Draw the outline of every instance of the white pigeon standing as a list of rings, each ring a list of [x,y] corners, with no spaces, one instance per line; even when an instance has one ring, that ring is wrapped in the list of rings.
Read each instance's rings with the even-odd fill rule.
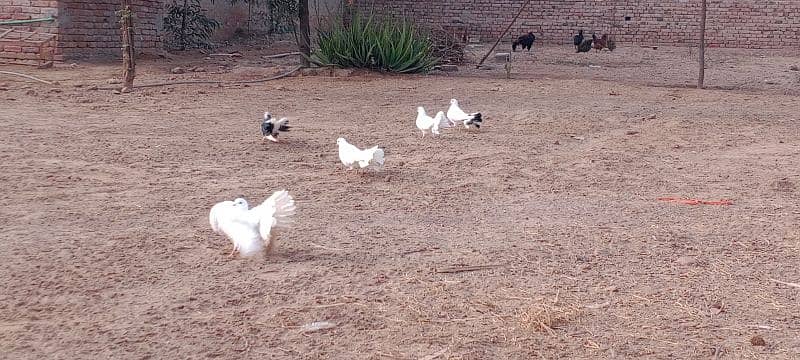
[[[296,208],[292,196],[285,190],[275,192],[261,204],[251,209],[244,198],[219,202],[212,207],[209,214],[209,220],[211,227],[217,234],[224,235],[232,241],[233,245],[231,256],[237,251],[244,257],[250,257],[260,253],[265,249],[268,254],[275,245],[276,229],[281,228],[287,228],[290,224]]]
[[[462,122],[467,129],[471,125],[475,125],[476,128],[480,128],[482,124],[482,116],[480,112],[468,114],[461,109],[456,99],[451,99],[450,104],[451,104],[447,112],[447,117],[452,124],[454,124],[457,122]]]
[[[288,124],[288,119],[285,117],[278,119],[272,116],[269,112],[265,112],[263,120],[261,126],[262,135],[267,139],[274,142],[278,142],[277,137],[279,132],[288,131],[290,130],[290,126]]]
[[[371,165],[375,166],[377,168],[381,168],[384,163],[384,150],[376,146],[363,150],[347,142],[345,139],[340,137],[337,141],[339,156],[340,161],[351,170],[355,167],[356,163],[360,168],[365,168]]]
[[[432,136],[439,135],[439,128],[449,127],[450,125],[449,121],[445,117],[444,112],[439,111],[434,118],[429,117],[425,110],[421,105],[417,109],[418,114],[416,120],[416,124],[417,128],[421,130],[423,138],[425,135],[426,131],[431,131]]]

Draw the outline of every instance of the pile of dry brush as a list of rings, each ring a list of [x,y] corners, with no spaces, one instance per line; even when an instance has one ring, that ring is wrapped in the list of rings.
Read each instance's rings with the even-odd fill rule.
[[[465,60],[465,43],[463,39],[459,39],[453,31],[449,31],[442,27],[438,26],[430,29],[430,38],[433,45],[433,55],[436,57],[441,59],[441,64],[462,64]]]

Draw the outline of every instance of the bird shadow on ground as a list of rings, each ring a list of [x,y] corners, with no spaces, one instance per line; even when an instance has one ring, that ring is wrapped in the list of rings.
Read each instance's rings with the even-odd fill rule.
[[[339,258],[344,261],[353,261],[355,254],[358,250],[330,247],[320,244],[312,244],[311,246],[302,249],[288,248],[281,249],[264,257],[264,262],[275,264],[282,264],[299,263],[319,261],[330,261]]]
[[[262,138],[257,141],[255,145],[259,146],[259,149],[263,149],[268,151],[282,149],[301,150],[305,150],[312,149],[315,144],[307,142],[303,139],[299,138],[283,138],[279,139],[279,142],[273,142]],[[335,149],[335,143],[331,148]]]

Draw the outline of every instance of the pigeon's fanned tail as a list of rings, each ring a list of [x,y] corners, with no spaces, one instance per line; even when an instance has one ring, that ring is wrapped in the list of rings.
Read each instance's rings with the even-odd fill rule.
[[[373,162],[379,166],[383,166],[384,162],[384,152],[381,148],[375,147],[375,149],[373,153]]]
[[[292,217],[295,213],[296,206],[292,196],[285,190],[274,193],[267,201],[271,200],[274,203],[275,211],[273,215],[275,222],[274,227],[288,227],[292,221]]]
[[[285,189],[274,193],[260,205],[260,210],[258,225],[259,234],[268,251],[274,247],[274,236],[275,228],[287,228],[291,223],[291,218],[295,212],[295,205],[293,199]]]
[[[287,118],[283,118],[279,120],[276,125],[278,126],[279,131],[290,131],[288,130],[292,127],[289,126],[289,121]]]
[[[445,113],[441,111],[439,111],[434,119],[433,130],[437,132],[440,130],[438,129],[451,127],[451,123],[449,119],[443,114]]]
[[[471,119],[464,124],[469,125],[475,125],[477,129],[478,127],[479,129],[482,124],[482,117],[481,113],[477,113],[473,114],[470,114]]]

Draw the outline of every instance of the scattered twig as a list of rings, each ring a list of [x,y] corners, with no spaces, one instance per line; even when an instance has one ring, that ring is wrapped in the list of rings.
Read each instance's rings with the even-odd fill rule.
[[[800,290],[800,283],[798,283],[786,282],[770,278],[769,280],[777,283],[792,287],[799,288]]]
[[[723,352],[723,350],[720,346],[716,346],[714,349],[714,355],[713,353],[714,359],[719,359],[721,356]]]
[[[440,351],[430,355],[425,356],[420,358],[420,360],[432,360],[437,358],[441,356],[446,353],[449,349],[450,348],[445,348],[441,350]]]
[[[776,331],[780,329],[767,325],[749,324],[751,325],[747,325],[747,327],[754,328],[762,330],[767,330]]]
[[[235,349],[232,350],[239,352],[243,352],[247,351],[250,347],[249,341],[248,341],[246,337],[241,337],[238,339],[244,338],[245,342],[245,344],[244,348],[240,349],[233,348]],[[237,341],[238,343],[238,340]]]
[[[250,80],[234,81],[230,82],[209,80],[194,80],[178,81],[149,84],[139,85],[135,85],[134,88],[143,88],[163,86],[179,85],[202,84],[221,84],[226,85],[247,84],[271,81],[283,78],[289,76],[300,69],[302,66],[297,66],[284,73],[272,77],[260,79]],[[119,88],[113,87],[98,87],[99,90],[116,90]]]
[[[462,266],[457,266],[444,268],[435,270],[438,273],[456,273],[474,271],[484,270],[504,266],[501,264],[490,264],[488,265]]]
[[[53,85],[53,83],[48,81],[37,78],[33,76],[28,75],[15,72],[7,71],[0,71],[0,74],[3,74],[14,75],[30,79],[39,82],[44,83],[49,85]]]
[[[585,308],[590,309],[598,309],[610,306],[611,305],[610,302],[607,301],[602,303],[597,303],[593,304],[585,305]]]
[[[439,248],[421,248],[419,249],[411,250],[400,253],[400,255],[404,255],[403,256],[416,253],[428,251],[437,249]]]
[[[301,328],[301,332],[306,333],[310,333],[325,330],[336,328],[337,324],[332,322],[326,321],[318,321],[320,322],[315,322],[303,325]]]
[[[319,305],[303,306],[285,307],[281,308],[282,310],[295,309],[305,310],[310,309],[320,309],[350,305],[367,306],[357,302],[340,302],[338,303],[325,304]]]
[[[342,251],[346,249],[337,248],[334,248],[321,245],[311,242],[309,242],[309,244],[315,247],[320,248],[327,250],[336,251]]]
[[[210,54],[207,56],[226,57],[240,57],[244,56],[240,53],[212,53],[214,54]]]
[[[301,53],[299,52],[290,52],[288,53],[284,53],[273,55],[268,55],[262,56],[262,58],[267,59],[281,58],[284,57],[295,55],[301,55]]]
[[[695,199],[689,199],[669,197],[661,197],[656,199],[659,201],[672,202],[689,205],[733,205],[733,201],[726,199],[715,201],[711,201]]]

